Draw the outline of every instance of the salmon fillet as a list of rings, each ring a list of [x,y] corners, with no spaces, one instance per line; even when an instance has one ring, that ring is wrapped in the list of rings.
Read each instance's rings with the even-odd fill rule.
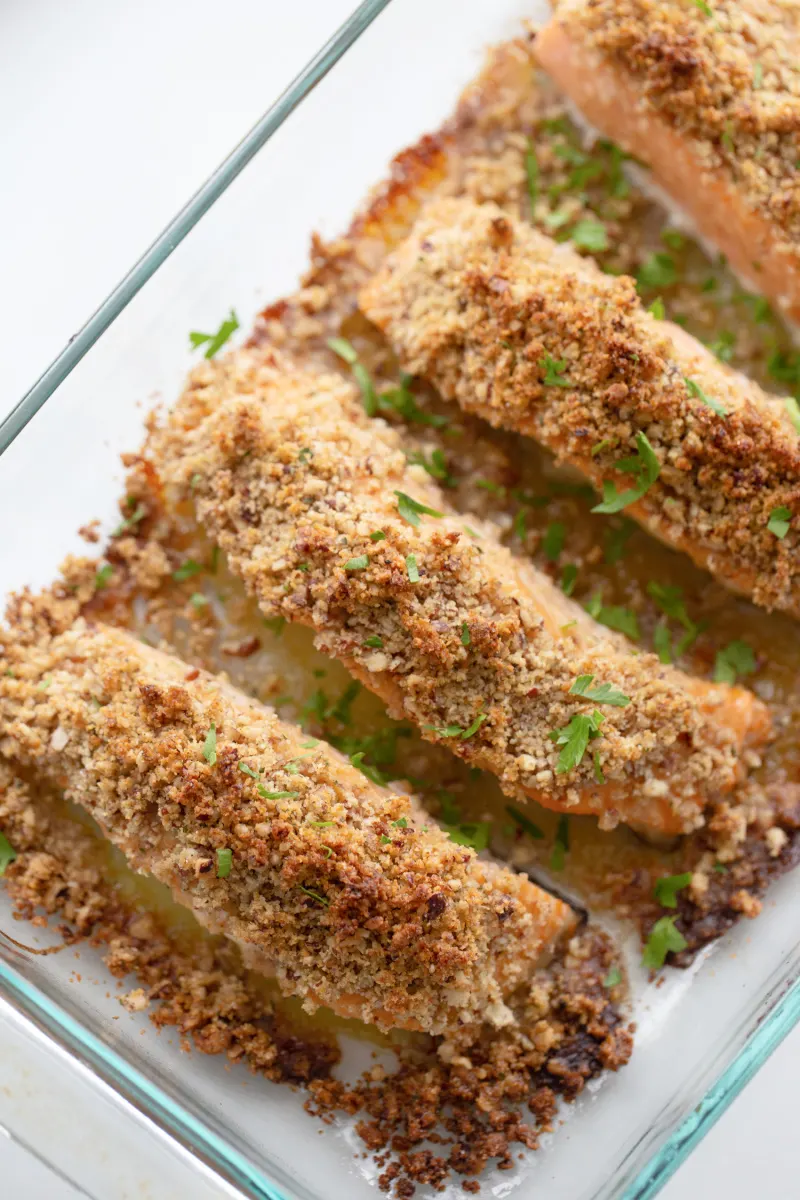
[[[144,644],[122,630],[87,624],[82,618],[69,631],[17,653],[10,647],[0,678],[0,756],[64,789],[66,797],[86,809],[137,870],[153,874],[212,931],[224,933],[240,945],[246,966],[277,977],[283,991],[379,1026],[440,1032],[474,1019],[511,1020],[502,998],[529,977],[557,939],[576,926],[570,907],[511,870],[477,860],[472,850],[455,844],[432,822],[424,825],[408,796],[379,788],[324,742],[309,744],[302,731],[224,683]]]
[[[672,833],[697,827],[709,798],[731,787],[740,775],[742,748],[765,737],[770,723],[761,702],[743,691],[693,681],[649,655],[634,656],[612,635],[608,638],[542,574],[452,512],[439,489],[421,468],[407,465],[400,437],[381,420],[367,418],[352,386],[337,375],[307,374],[280,357],[244,350],[198,369],[151,453],[171,504],[191,500],[204,527],[265,613],[312,626],[319,649],[340,660],[386,703],[392,715],[412,720],[428,740],[442,743],[470,764],[493,771],[509,796],[530,796],[553,810],[595,814],[609,828],[621,820],[651,832]]]
[[[795,322],[800,321],[800,112],[800,4],[793,0],[716,0],[708,5],[680,0],[567,0],[557,4],[554,18],[536,37],[534,49],[538,60],[593,125],[651,168],[654,180],[691,219],[700,234],[722,251],[738,274],[775,303]]]
[[[728,586],[762,605],[800,616],[800,449],[785,406],[718,361],[711,352],[677,326],[657,320],[641,307],[632,279],[605,275],[590,261],[491,206],[450,199],[432,204],[361,294],[362,309],[386,334],[406,371],[426,378],[447,398],[494,424],[531,436],[581,472],[604,494],[600,512],[626,511],[660,539],[684,552]]]

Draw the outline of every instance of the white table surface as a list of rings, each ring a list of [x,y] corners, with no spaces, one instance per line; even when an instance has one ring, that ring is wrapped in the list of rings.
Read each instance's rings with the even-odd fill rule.
[[[0,321],[4,353],[0,411],[11,407],[178,209],[353,7],[354,0],[116,0],[0,0]],[[84,1193],[68,1181],[78,1177],[102,1200],[218,1199],[229,1193],[212,1181],[199,1181],[159,1140],[132,1127],[59,1067],[43,1046],[30,1046],[0,1017],[0,1127],[12,1127],[16,1140],[0,1135],[0,1192],[27,1200],[73,1200]],[[707,1195],[774,1200],[796,1197],[800,1147],[796,1127],[796,1082],[800,1066],[800,1032],[791,1035],[662,1193],[666,1200]],[[39,1156],[61,1164],[66,1177],[53,1174]],[[69,1163],[80,1163],[80,1174],[71,1174]]]

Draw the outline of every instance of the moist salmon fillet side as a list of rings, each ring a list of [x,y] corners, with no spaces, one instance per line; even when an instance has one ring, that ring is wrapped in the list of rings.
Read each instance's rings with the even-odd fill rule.
[[[125,853],[134,869],[155,875],[213,932],[223,932],[241,947],[246,965],[277,978],[284,991],[374,1024],[438,1032],[475,1019],[511,1020],[502,998],[530,976],[560,937],[575,927],[573,910],[523,876],[475,856],[418,813],[410,797],[378,787],[324,742],[310,746],[302,731],[228,685],[146,645],[123,631],[81,621],[65,633],[7,658],[15,664],[0,676],[0,757],[55,784],[96,819],[107,837]]]
[[[731,788],[741,776],[744,747],[762,741],[770,729],[765,707],[747,691],[690,680],[652,655],[632,655],[625,640],[601,630],[547,578],[502,547],[488,530],[457,517],[425,470],[407,463],[400,437],[381,420],[367,417],[352,386],[339,376],[302,372],[280,356],[244,349],[198,369],[151,453],[171,504],[192,501],[200,521],[266,613],[312,626],[319,648],[338,659],[385,701],[392,715],[413,721],[428,740],[441,742],[465,761],[494,772],[507,794],[562,811],[595,814],[607,828],[621,820],[657,834],[689,830],[701,823],[708,800]],[[571,733],[574,762],[563,747]]]
[[[800,615],[800,448],[785,405],[730,368],[679,327],[654,318],[639,302],[633,279],[603,274],[594,263],[490,205],[447,199],[428,206],[413,231],[361,292],[361,308],[388,338],[404,369],[430,381],[444,396],[495,425],[530,436],[583,473],[604,496],[599,512],[625,511],[663,541],[684,552],[723,583],[765,607]]]
[[[700,234],[722,251],[741,278],[774,301],[794,322],[800,322],[800,38],[800,4],[795,0],[717,0],[708,6],[683,0],[562,0],[549,24],[536,36],[534,51],[541,64],[580,110],[588,122],[649,167],[656,182],[691,219]]]

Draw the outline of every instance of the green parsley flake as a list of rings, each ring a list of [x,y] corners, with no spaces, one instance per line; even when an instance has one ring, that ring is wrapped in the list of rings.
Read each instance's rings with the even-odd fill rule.
[[[720,332],[719,337],[709,344],[709,348],[720,361],[730,364],[732,360],[736,343],[736,336],[730,331],[724,330]]]
[[[678,230],[673,228],[666,228],[661,231],[661,239],[670,249],[679,250],[684,247],[686,240],[685,235]]]
[[[740,676],[753,674],[756,669],[756,662],[755,655],[752,649],[746,642],[739,640],[734,640],[716,654],[714,670],[714,681],[734,684]]]
[[[420,578],[417,560],[414,554],[406,556],[406,566],[408,579],[412,583],[418,583]]]
[[[603,606],[600,594],[595,594],[586,605],[586,611],[596,620],[607,627],[624,634],[634,641],[638,641],[641,635],[636,615],[633,611],[622,606]]]
[[[269,791],[260,782],[257,786],[258,793],[265,799],[272,800],[277,800],[287,798],[295,798],[300,794],[296,792],[287,790],[273,791]]]
[[[581,763],[590,741],[600,735],[600,726],[604,718],[598,711],[590,715],[581,713],[574,715],[566,727],[552,732],[549,737],[558,746],[562,747],[556,769],[556,774],[564,774],[575,768]]]
[[[543,382],[544,386],[572,387],[573,383],[562,374],[567,366],[567,360],[554,360],[549,354],[545,354],[544,358],[540,360],[539,365],[545,372],[545,376]]]
[[[401,518],[413,526],[418,527],[420,523],[420,514],[428,515],[438,519],[444,515],[439,511],[422,504],[401,491],[393,491],[397,499],[397,509]]]
[[[367,648],[373,648],[378,649],[383,647],[383,639],[378,635],[371,635],[361,644]]]
[[[653,926],[643,951],[642,960],[643,966],[656,970],[663,966],[669,952],[679,952],[686,948],[688,943],[676,926],[676,917],[661,917]]]
[[[298,885],[299,889],[323,906],[328,907],[330,904],[330,900],[318,892],[303,885]]]
[[[203,571],[203,565],[190,558],[177,569],[173,573],[172,578],[177,582],[183,582]]]
[[[603,501],[591,509],[593,513],[613,514],[621,511],[631,504],[641,499],[657,479],[660,472],[660,463],[646,435],[641,431],[636,434],[637,455],[617,460],[614,466],[619,471],[634,476],[636,483],[634,487],[619,494],[615,484],[609,481],[603,482]]]
[[[712,397],[708,396],[700,386],[692,378],[684,377],[684,381],[690,396],[701,401],[714,412],[719,416],[725,417],[728,415],[727,410],[722,403]]]
[[[420,408],[410,388],[412,377],[404,373],[400,373],[400,387],[384,391],[378,398],[378,402],[381,408],[396,411],[404,420],[437,428],[447,427],[448,421],[446,416],[426,412]]]
[[[222,848],[216,850],[217,878],[227,878],[230,874],[232,867],[232,850],[229,848]]]
[[[399,828],[404,829],[408,827],[408,819],[405,817],[403,817],[398,819],[391,822],[392,826]]]
[[[424,728],[431,730],[441,737],[453,738],[457,737],[463,740],[467,740],[475,734],[487,718],[488,714],[480,712],[469,727],[465,728],[455,724],[439,727],[432,725],[426,725]]]
[[[604,541],[604,561],[610,565],[614,565],[624,557],[628,540],[636,528],[635,523],[627,518],[623,518],[620,523],[612,523],[606,531]]]
[[[212,721],[205,739],[202,753],[206,761],[212,766],[216,765],[217,759],[217,746],[216,723]]]
[[[469,628],[466,622],[463,622],[461,629],[461,642],[464,647],[470,646],[471,642],[471,637]]]
[[[563,871],[565,864],[565,858],[569,848],[569,821],[566,815],[562,814],[559,818],[556,834],[555,842],[551,856],[550,863],[550,869],[556,871]]]
[[[113,574],[113,566],[110,564],[105,564],[97,570],[95,578],[95,590],[101,590],[107,586]]]
[[[574,590],[578,575],[578,567],[574,564],[568,564],[563,567],[561,582],[561,589],[566,596],[571,596]]]
[[[672,909],[677,908],[677,892],[686,888],[691,882],[692,876],[691,872],[683,873],[659,878],[656,882],[654,889],[655,897],[663,907]]]
[[[610,684],[602,684],[595,688],[590,687],[594,679],[594,675],[582,675],[575,680],[570,688],[569,694],[579,696],[599,704],[606,704],[613,707],[625,707],[631,702],[630,698]]]
[[[140,503],[135,508],[132,514],[123,520],[112,532],[111,537],[118,537],[127,530],[139,523],[147,515],[147,510],[145,506]]]
[[[606,780],[602,769],[602,765],[599,752],[595,751],[593,754],[594,774],[595,780],[600,785],[605,784]]]
[[[512,524],[512,531],[520,540],[524,540],[527,532],[526,528],[527,516],[525,508],[520,508],[515,515]]]
[[[369,373],[359,359],[358,353],[348,340],[340,337],[328,339],[327,344],[329,348],[351,367],[352,373],[361,391],[363,407],[368,416],[373,417],[378,413],[379,400]]]
[[[371,541],[375,543],[386,539],[386,534],[382,530],[378,530],[373,532],[369,536]]]
[[[552,522],[548,526],[544,536],[543,545],[543,551],[546,558],[551,562],[555,562],[559,557],[564,545],[566,533],[566,526],[561,522]]]
[[[4,833],[0,832],[0,878],[4,875],[9,865],[17,858],[17,854],[10,842]]]
[[[362,555],[348,560],[344,565],[344,571],[358,571],[366,569],[369,564],[369,559],[367,555]]]
[[[702,623],[698,624],[690,618],[686,609],[682,591],[678,586],[660,584],[651,580],[647,586],[647,592],[665,615],[678,621],[686,632],[679,641],[675,651],[678,657],[691,646],[706,626]],[[671,642],[665,626],[658,626],[654,634],[654,642],[662,662],[668,663],[672,661]],[[666,656],[662,658],[662,650]],[[664,632],[658,633],[663,628]]]
[[[767,526],[768,530],[772,533],[779,539],[783,539],[789,531],[792,515],[790,509],[784,506],[779,506],[772,510],[770,514]]]
[[[671,637],[666,621],[662,621],[654,628],[653,639],[654,648],[662,664],[669,665],[673,663],[673,658]]]
[[[602,252],[608,249],[609,243],[606,227],[598,221],[590,219],[584,219],[577,222],[570,234],[570,238],[574,245],[581,249],[594,253]]]
[[[313,451],[308,447],[304,447],[299,451],[298,458],[298,462],[305,464],[313,457]]]
[[[528,138],[525,160],[525,165],[528,191],[531,213],[533,215],[538,194],[538,190],[539,170],[534,147],[532,141]]]
[[[190,598],[190,602],[195,609],[199,610],[207,606],[210,602],[207,596],[202,593],[196,592]]]
[[[444,827],[452,842],[471,848],[479,853],[487,848],[490,838],[491,826],[489,822],[473,822]]]
[[[505,810],[512,818],[518,827],[532,838],[536,840],[544,839],[545,836],[543,832],[529,817],[514,806],[510,805],[506,805]]]
[[[784,397],[784,404],[790,419],[795,430],[800,434],[800,405],[795,397]]]
[[[239,327],[239,322],[235,312],[232,308],[228,318],[222,322],[215,334],[203,333],[194,331],[189,334],[192,349],[198,348],[202,345],[206,345],[205,358],[211,360]]]
[[[661,289],[673,286],[678,281],[678,271],[674,260],[671,255],[661,252],[657,252],[648,257],[641,265],[636,277],[637,285],[641,288],[648,288]]]
[[[386,835],[380,835],[380,843],[384,845],[387,844],[391,844],[392,839]]]
[[[664,320],[666,316],[664,302],[660,296],[655,298],[653,302],[648,307],[647,311],[657,320]]]
[[[763,81],[763,65],[760,63],[755,63],[753,69],[753,88],[758,90],[761,86]]]
[[[245,763],[240,761],[239,764],[239,770],[254,780],[259,780],[259,772],[255,770]]]
[[[432,451],[428,460],[422,452],[414,452],[407,456],[409,463],[423,467],[425,471],[445,487],[451,488],[455,486],[456,481],[449,471],[444,453],[441,449],[437,448]]]
[[[618,444],[618,438],[608,438],[594,444],[591,448],[590,455],[594,457],[607,449],[610,449],[614,447]]]
[[[619,968],[615,966],[611,968],[603,981],[603,985],[607,990],[611,990],[619,985],[623,979]]]

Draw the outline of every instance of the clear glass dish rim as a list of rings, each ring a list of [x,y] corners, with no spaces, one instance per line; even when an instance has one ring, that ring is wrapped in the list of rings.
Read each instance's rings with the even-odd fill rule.
[[[181,210],[7,416],[0,423],[0,457],[109,326],[313,88],[330,71],[392,0],[364,0]],[[44,1031],[50,1039],[93,1070],[125,1102],[135,1108],[226,1179],[260,1200],[289,1200],[283,1192],[243,1154],[117,1052],[103,1042],[0,957],[0,992],[31,1025]],[[790,980],[787,988],[747,1037],[738,1053],[627,1187],[618,1200],[652,1200],[800,1019],[800,979]]]

